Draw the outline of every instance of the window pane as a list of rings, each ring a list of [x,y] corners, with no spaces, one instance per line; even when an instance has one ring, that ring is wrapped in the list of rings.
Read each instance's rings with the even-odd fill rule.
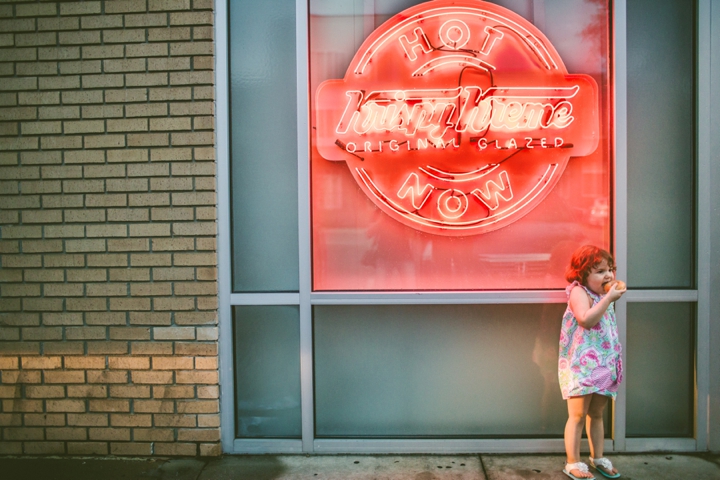
[[[298,225],[296,85],[295,20],[295,2],[291,0],[268,2],[230,1],[231,152],[231,172],[233,268],[233,290],[241,292],[280,291],[298,291]]]
[[[653,0],[635,0],[627,2],[628,78],[628,283],[634,287],[692,287],[694,283],[693,254],[694,204],[693,197],[695,122],[694,96],[695,70],[693,47],[694,29],[694,2],[679,0],[658,2]]]
[[[354,71],[347,68],[363,55],[363,41],[395,14],[422,2],[391,0],[310,0],[310,38],[312,133],[311,167],[313,230],[313,289],[318,290],[446,290],[563,288],[565,264],[575,247],[589,242],[610,249],[609,168],[611,159],[609,127],[611,90],[609,80],[609,12],[606,2],[580,2],[576,0],[514,1],[495,2],[534,22],[547,38],[537,42],[554,47],[568,74],[587,75],[597,86],[597,99],[590,102],[599,126],[591,132],[599,139],[595,151],[563,155],[558,150],[517,148],[517,156],[504,150],[476,152],[472,135],[460,136],[459,153],[426,151],[419,138],[404,142],[408,155],[390,158],[391,142],[373,158],[354,159],[335,141],[319,140],[319,119],[336,118],[332,105],[346,106],[348,96],[341,96],[339,102],[318,103],[320,85],[327,80],[351,78]],[[471,68],[437,68],[438,82],[446,74],[452,88],[488,88],[514,81],[545,87],[547,80],[513,52],[507,56],[498,55],[498,62],[505,62],[490,74]],[[519,211],[528,212],[517,221],[495,230],[476,234],[447,233],[441,226],[431,232],[408,225],[431,218],[435,226],[472,210],[473,222],[494,225],[491,210],[504,220]],[[397,61],[403,68],[390,68],[373,86],[352,91],[419,91],[423,84],[406,82],[419,77],[408,73],[414,68],[400,54]],[[483,207],[476,191],[492,187],[515,185],[503,197],[508,204]],[[531,42],[511,28],[502,28],[501,52],[513,45],[527,54]],[[536,169],[542,165],[548,151],[564,171],[555,185]],[[550,193],[534,208],[514,207],[511,199],[536,199],[539,191]],[[465,19],[450,19],[452,35],[461,35]],[[426,185],[433,186],[421,205],[413,200]],[[470,33],[474,47],[481,48],[478,33],[485,31],[481,25]],[[502,164],[502,169],[475,177],[475,173]],[[368,180],[372,165],[384,170]],[[415,173],[424,182],[413,187]],[[523,192],[519,184],[539,189]],[[328,160],[323,154],[345,156]],[[577,107],[578,118],[588,109]],[[432,42],[439,42],[443,35],[437,34]],[[412,28],[405,37],[415,38]],[[455,232],[465,229],[459,222]]]
[[[316,306],[314,310],[316,433],[317,437],[481,437],[524,436],[561,437],[567,418],[567,409],[558,384],[557,366],[560,324],[565,304],[542,305],[380,306]]]
[[[627,360],[627,413],[626,426],[627,436],[673,437],[692,436],[693,432],[694,340],[694,309],[692,304],[684,303],[673,304],[669,303],[639,304],[630,302],[628,309],[626,356]]]
[[[235,381],[237,410],[236,417],[236,437],[241,438],[265,438],[270,437],[299,438],[301,434],[299,326],[299,310],[297,306],[235,306],[234,310],[235,346]]]

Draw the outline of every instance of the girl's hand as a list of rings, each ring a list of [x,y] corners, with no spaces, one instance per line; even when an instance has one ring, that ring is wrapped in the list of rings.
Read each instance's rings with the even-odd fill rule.
[[[623,294],[627,291],[627,287],[624,283],[622,284],[618,282],[614,282],[610,287],[606,295],[609,299],[611,303],[621,298]],[[621,285],[623,287],[620,289],[618,289],[618,285]]]

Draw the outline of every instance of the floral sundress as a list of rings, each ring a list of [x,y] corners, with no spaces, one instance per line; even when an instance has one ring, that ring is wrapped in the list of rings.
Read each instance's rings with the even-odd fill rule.
[[[563,399],[595,393],[616,398],[619,385],[622,380],[622,348],[619,339],[615,316],[614,303],[611,303],[599,322],[589,330],[580,326],[575,318],[568,302],[568,306],[564,314],[560,336],[558,372]],[[576,286],[582,287],[592,300],[593,306],[602,298],[576,281],[567,287],[566,292],[569,301],[571,290]]]

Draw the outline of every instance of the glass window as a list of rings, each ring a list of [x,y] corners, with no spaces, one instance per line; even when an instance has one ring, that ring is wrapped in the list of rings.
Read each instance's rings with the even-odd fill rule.
[[[568,411],[561,395],[557,372],[559,332],[565,304],[542,305],[376,306],[315,306],[314,322],[316,437],[492,437],[513,436],[562,437]]]
[[[298,291],[298,222],[297,128],[296,111],[297,92],[295,40],[295,0],[268,2],[230,1],[230,47],[231,145],[233,291],[242,292]]]
[[[627,362],[627,406],[626,429],[628,437],[686,437],[693,435],[694,341],[694,305],[687,303],[657,303],[647,304],[629,303],[628,309],[626,356]]]
[[[694,2],[679,0],[659,2],[651,0],[627,1],[628,138],[628,283],[634,287],[694,287],[694,177],[695,109]]]
[[[299,310],[297,306],[235,306],[234,311],[236,414],[236,437],[241,438],[300,438],[301,432],[300,375],[299,332]]]
[[[464,11],[451,18],[430,17],[416,24],[387,19],[418,2],[378,0],[310,0],[310,46],[312,125],[311,177],[312,193],[313,289],[318,290],[444,290],[562,288],[564,266],[574,248],[587,242],[610,248],[609,184],[610,147],[609,18],[607,3],[570,0],[546,0],[528,9],[528,2],[498,1],[510,10],[482,3],[492,15],[478,16]],[[572,109],[573,120],[552,124],[549,119],[561,117]]]

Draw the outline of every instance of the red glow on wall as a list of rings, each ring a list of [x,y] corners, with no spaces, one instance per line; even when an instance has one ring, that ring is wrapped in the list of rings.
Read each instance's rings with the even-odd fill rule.
[[[377,207],[397,221],[422,232],[446,236],[465,236],[485,233],[505,227],[523,217],[544,200],[559,181],[570,158],[593,154],[601,136],[597,84],[589,75],[569,75],[558,53],[543,33],[519,15],[489,2],[436,0],[413,7],[391,18],[365,40],[350,64],[343,80],[327,80],[318,87],[315,98],[315,146],[324,160],[345,162],[361,190]]]

